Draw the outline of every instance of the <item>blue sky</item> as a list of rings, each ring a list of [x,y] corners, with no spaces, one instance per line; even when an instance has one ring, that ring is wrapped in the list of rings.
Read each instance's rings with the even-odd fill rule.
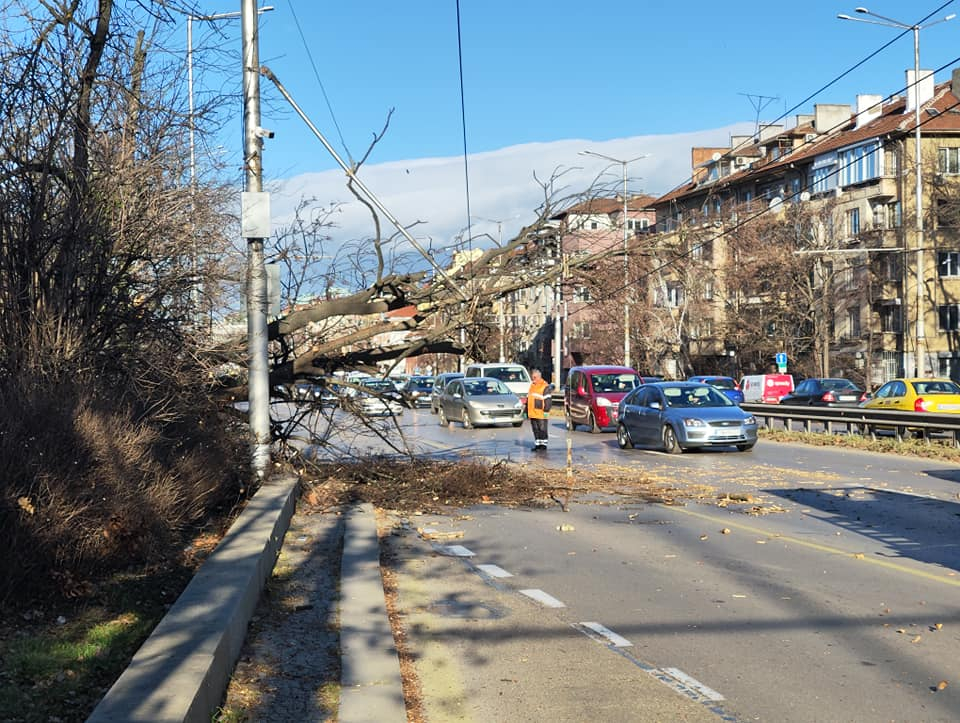
[[[773,98],[760,115],[762,122],[812,111],[814,102],[855,104],[856,93],[892,94],[904,88],[904,70],[914,63],[910,33],[820,94],[807,98],[899,34],[895,29],[836,19],[838,13],[854,14],[855,3],[814,0],[808,3],[732,2],[575,2],[571,0],[460,0],[467,143],[472,163],[492,165],[477,179],[475,216],[502,220],[515,215],[528,218],[538,191],[531,178],[561,166],[579,169],[567,180],[587,185],[599,175],[613,183],[620,171],[576,154],[585,147],[623,159],[650,152],[651,158],[631,166],[630,192],[665,193],[689,174],[689,147],[695,142],[724,144],[732,132],[752,129],[757,110],[745,94]],[[271,0],[276,10],[261,17],[260,55],[340,153],[361,156],[393,107],[395,111],[387,134],[365,166],[381,191],[401,205],[393,209],[404,221],[436,209],[439,191],[450,219],[427,230],[432,234],[447,236],[465,223],[465,208],[451,209],[463,195],[461,103],[455,0],[336,0]],[[264,79],[264,124],[277,132],[265,149],[265,177],[280,190],[275,205],[281,214],[299,192],[346,200],[335,163]],[[921,67],[935,69],[960,57],[960,18],[921,30]],[[867,4],[871,11],[913,24],[943,6],[930,21],[956,11],[957,2],[881,0]],[[300,34],[301,29],[340,128],[338,132]],[[234,10],[239,3],[212,2],[199,10],[210,13]],[[424,167],[448,169],[419,183]],[[239,42],[239,21],[235,32],[224,33],[224,43]],[[937,74],[937,82],[949,79],[949,68]]]

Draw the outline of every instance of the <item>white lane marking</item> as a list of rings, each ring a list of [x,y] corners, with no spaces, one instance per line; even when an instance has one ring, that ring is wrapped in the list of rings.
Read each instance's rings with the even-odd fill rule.
[[[556,608],[563,608],[567,607],[564,603],[551,596],[547,593],[538,589],[527,589],[518,591],[525,595],[547,607]]]
[[[479,571],[493,578],[503,578],[512,577],[512,574],[498,566],[493,564],[480,564],[475,566]]]
[[[687,687],[699,693],[708,699],[714,701],[721,701],[725,700],[723,695],[701,683],[699,681],[676,668],[661,668],[661,671],[665,673],[684,684]]]
[[[581,626],[590,630],[606,639],[608,642],[616,647],[631,647],[632,643],[628,640],[598,622],[580,622]]]
[[[436,548],[441,554],[458,557],[471,557],[476,554],[462,545],[452,545],[450,546],[437,546]]]

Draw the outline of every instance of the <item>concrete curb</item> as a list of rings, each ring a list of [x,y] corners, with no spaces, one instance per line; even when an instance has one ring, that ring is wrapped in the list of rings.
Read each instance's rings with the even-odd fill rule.
[[[386,609],[374,508],[367,502],[351,508],[347,513],[341,569],[340,606],[341,693],[338,720],[342,723],[405,723],[407,719],[398,657]]]
[[[104,723],[108,721],[208,722],[219,705],[245,638],[248,624],[257,604],[265,581],[271,573],[295,508],[299,487],[297,477],[285,476],[266,483],[258,490],[215,550],[133,658],[128,667],[103,698],[88,719],[89,723]]]

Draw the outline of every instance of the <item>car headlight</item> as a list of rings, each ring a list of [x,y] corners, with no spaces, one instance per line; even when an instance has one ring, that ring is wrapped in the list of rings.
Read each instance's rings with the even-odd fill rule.
[[[597,405],[600,407],[608,407],[613,406],[612,402],[609,399],[601,397],[597,397]]]
[[[522,403],[518,401],[514,406],[514,409],[517,410],[521,410],[523,407]]]
[[[683,420],[683,422],[685,427],[703,427],[707,425],[701,419],[695,418],[687,418]]]
[[[751,415],[748,415],[743,421],[744,424],[756,424],[756,420],[755,416]]]

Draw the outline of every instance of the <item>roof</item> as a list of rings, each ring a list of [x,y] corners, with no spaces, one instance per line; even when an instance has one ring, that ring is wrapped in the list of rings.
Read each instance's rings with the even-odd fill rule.
[[[857,128],[856,115],[852,113],[846,123],[804,143],[799,147],[772,161],[755,163],[751,166],[709,183],[687,181],[658,198],[655,203],[659,205],[699,193],[706,194],[712,190],[741,182],[751,177],[761,178],[778,169],[875,138],[909,135],[915,130],[915,113],[905,113],[906,98],[896,96],[882,106],[879,116]],[[949,132],[960,133],[960,100],[951,91],[951,83],[945,82],[936,86],[933,97],[921,106],[921,128],[923,134],[930,135]],[[769,146],[779,138],[795,138],[816,132],[812,124],[806,123],[761,141],[729,151],[726,157],[751,156],[762,146]]]
[[[623,212],[623,198],[591,198],[568,208],[552,216],[551,219],[561,219],[572,214],[597,215],[610,215]],[[651,209],[657,200],[654,196],[642,194],[628,197],[627,202],[628,211],[639,211]]]

